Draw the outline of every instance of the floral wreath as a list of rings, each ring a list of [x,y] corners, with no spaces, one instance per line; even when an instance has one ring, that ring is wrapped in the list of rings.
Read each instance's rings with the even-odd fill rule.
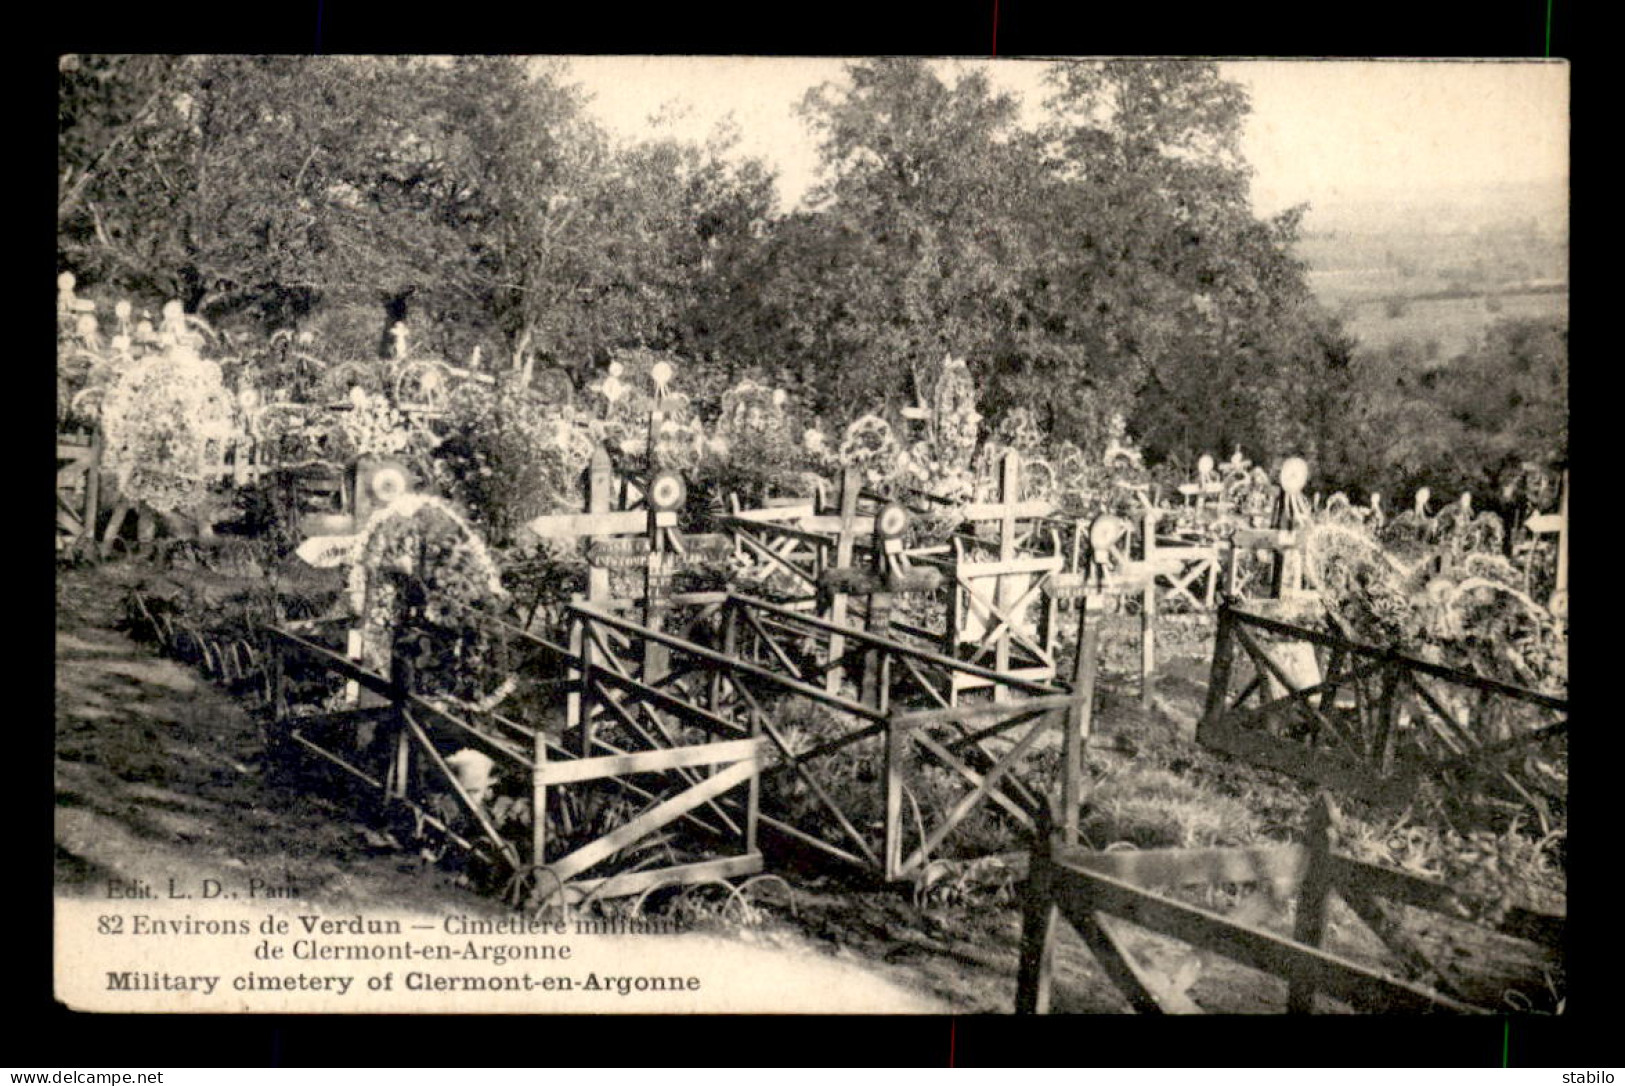
[[[234,399],[225,387],[220,366],[185,346],[173,346],[166,352],[145,357],[123,372],[102,398],[101,411],[105,445],[102,464],[114,474],[119,491],[159,512],[174,512],[196,504],[204,495],[209,454],[235,438]]]
[[[507,602],[499,567],[481,538],[449,502],[427,494],[407,494],[371,515],[349,555],[348,598],[353,611],[359,617],[365,653],[375,667],[383,662],[406,608],[416,602],[423,622],[451,635],[455,643],[438,658],[444,664],[447,651],[459,666],[425,673],[426,693],[483,711],[495,707],[514,687],[510,676],[489,693],[478,690],[478,658],[490,648],[469,614]],[[410,579],[421,587],[421,597],[415,601],[403,597]]]
[[[841,464],[862,470],[869,482],[876,483],[884,479],[892,468],[900,453],[899,444],[890,425],[881,417],[867,413],[849,425],[844,434],[837,455]]]

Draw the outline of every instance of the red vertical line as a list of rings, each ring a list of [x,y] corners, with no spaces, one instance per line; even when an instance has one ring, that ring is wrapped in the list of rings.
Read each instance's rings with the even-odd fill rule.
[[[955,1066],[955,1041],[956,1017],[950,1017],[950,1037],[948,1067],[951,1068]]]
[[[992,32],[991,55],[997,57],[997,34],[999,17],[998,8],[998,0],[993,0],[993,19]],[[1549,44],[1548,46],[1548,56],[1549,54]]]

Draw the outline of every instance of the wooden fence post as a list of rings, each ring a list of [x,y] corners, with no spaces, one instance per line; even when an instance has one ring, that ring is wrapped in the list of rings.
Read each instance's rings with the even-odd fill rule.
[[[281,640],[273,636],[267,655],[266,667],[267,691],[271,721],[269,732],[268,753],[274,760],[280,758],[288,741],[286,735],[290,712],[287,702],[287,685],[283,646]]]
[[[588,468],[588,515],[607,514],[613,505],[614,484],[613,468],[606,449],[601,444],[595,447]],[[587,601],[597,604],[607,604],[611,597],[610,569],[589,563]]]
[[[853,522],[856,516],[862,485],[862,475],[854,469],[849,467],[842,472],[839,515],[841,520],[835,558],[835,567],[840,570],[850,569],[854,548]],[[830,621],[838,625],[845,625],[849,598],[844,591],[832,591],[830,598]],[[845,670],[837,666],[828,667],[825,679],[826,692],[840,694]],[[845,651],[845,639],[838,634],[831,633],[828,644],[828,664],[840,659]]]
[[[1146,511],[1144,522],[1143,556],[1146,568],[1141,611],[1141,704],[1143,709],[1150,710],[1153,706],[1153,675],[1155,664],[1155,637],[1154,633],[1157,592],[1156,587],[1156,536],[1157,514],[1153,508]]]
[[[1311,808],[1306,843],[1308,858],[1297,903],[1293,937],[1297,942],[1318,948],[1322,944],[1326,931],[1329,900],[1332,889],[1331,839],[1335,813],[1329,793],[1321,791]],[[1288,1013],[1313,1013],[1315,988],[1312,984],[1294,980],[1289,986]]]
[[[731,598],[725,601],[719,616],[722,632],[722,651],[730,657],[737,657],[738,621],[739,604]],[[709,688],[709,708],[714,712],[722,715],[724,673],[721,669],[713,668],[710,673]]]
[[[899,879],[903,856],[902,833],[903,826],[902,809],[903,771],[909,740],[904,723],[892,714],[885,723],[884,796],[884,848],[883,863],[885,880],[891,881]]]
[[[877,647],[871,647],[864,652],[860,698],[861,702],[883,713],[888,711],[889,697],[890,654]],[[869,595],[866,631],[884,637],[889,635],[893,598],[889,592],[882,591]],[[876,577],[886,576],[881,571]]]
[[[1556,611],[1566,610],[1567,604],[1569,572],[1568,547],[1569,491],[1569,471],[1565,469],[1561,486],[1560,510],[1559,515],[1561,519],[1558,537],[1557,560],[1554,591],[1548,605],[1551,610]]]
[[[1030,857],[1028,875],[1024,888],[1024,905],[1016,1006],[1016,1014],[1047,1014],[1050,1007],[1053,967],[1053,945],[1058,909],[1053,899],[1051,883],[1053,872],[1051,852],[1053,845],[1046,827],[1040,826]]]
[[[1082,791],[1083,758],[1092,722],[1092,707],[1098,664],[1098,630],[1087,621],[1088,597],[1079,597],[1079,613],[1078,657],[1074,669],[1073,695],[1079,699],[1066,714],[1066,731],[1063,743],[1063,765],[1061,831],[1064,844],[1077,844],[1079,830],[1079,812],[1083,800]]]
[[[568,646],[569,654],[566,675],[566,711],[565,732],[566,736],[580,727],[585,707],[583,674],[580,667],[586,638],[585,621],[579,614],[572,614],[570,621]],[[576,603],[581,603],[581,597],[577,594],[571,598]]]
[[[1000,462],[999,503],[1004,507],[999,523],[999,561],[1006,564],[1017,558],[1015,503],[1020,500],[1021,460],[1019,452],[1012,449],[1005,453]],[[1010,615],[1010,622],[998,634],[994,645],[995,669],[1007,673],[1010,668],[1011,627],[1017,623],[1017,618],[1011,611],[1023,593],[1022,584],[1017,578],[1001,574],[994,579],[994,599],[1000,611]],[[994,702],[999,703],[1009,699],[1009,689],[1002,684],[996,684],[993,690]],[[989,622],[997,622],[998,616],[990,613]]]
[[[414,683],[414,670],[412,664],[399,650],[398,646],[392,645],[389,662],[390,694],[390,728],[393,733],[393,746],[388,767],[383,777],[384,801],[408,798],[411,766],[410,738],[406,724],[406,708]]]
[[[746,854],[758,852],[758,836],[761,781],[760,747],[752,757],[758,759],[755,771],[750,776],[747,791],[744,832]],[[752,740],[759,740],[762,732],[760,718],[752,711],[749,715],[749,735]],[[732,623],[729,627],[730,634],[729,643],[731,646]],[[717,708],[713,704],[713,712]]]
[[[531,862],[533,870],[545,866],[546,833],[547,825],[546,798],[547,790],[545,773],[548,755],[546,734],[539,725],[533,733],[532,752],[533,765],[532,774],[531,803],[532,825]]]
[[[595,643],[587,624],[588,620],[583,619],[579,650],[580,699],[578,709],[579,744],[580,758],[592,757],[594,739],[592,723],[592,688],[595,666]]]
[[[1390,651],[1384,661],[1381,671],[1381,684],[1372,731],[1372,756],[1376,763],[1378,775],[1385,777],[1392,771],[1400,705],[1399,686],[1404,676],[1404,664]]]
[[[99,425],[92,434],[91,450],[86,472],[85,499],[83,510],[83,521],[79,538],[76,542],[76,548],[87,557],[94,557],[96,553],[96,528],[99,510],[101,473],[100,466],[104,440]]]
[[[1198,739],[1203,731],[1217,722],[1225,712],[1234,654],[1234,619],[1231,604],[1226,600],[1219,608],[1214,652],[1204,713],[1198,724]]]

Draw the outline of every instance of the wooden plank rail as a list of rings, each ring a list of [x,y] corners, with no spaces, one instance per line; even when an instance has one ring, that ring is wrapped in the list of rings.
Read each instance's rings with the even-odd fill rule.
[[[1367,657],[1381,658],[1403,666],[1407,670],[1564,712],[1568,710],[1568,700],[1485,677],[1460,669],[1435,664],[1390,650],[1349,641],[1336,635],[1290,624],[1241,610],[1232,609],[1231,614],[1234,621],[1291,639],[1305,641]]]
[[[1057,693],[1058,684],[1020,678],[994,669],[962,661],[935,651],[908,644],[864,630],[839,625],[749,596],[730,594],[731,600],[755,612],[774,615],[790,628],[803,627],[836,635],[894,655],[906,657],[921,663],[1006,685],[1013,690],[1032,695],[1045,695]]]
[[[480,730],[449,711],[432,703],[417,693],[406,693],[399,699],[403,705],[419,713],[429,721],[450,731],[459,742],[475,747],[500,761],[505,761],[522,772],[532,772],[535,766],[531,755],[486,732]]]
[[[1439,881],[1341,856],[1331,846],[1340,819],[1329,795],[1322,793],[1312,810],[1307,845],[1101,853],[1067,844],[1060,835],[1043,835],[1030,855],[1025,892],[1022,952],[1016,1007],[1021,1014],[1047,1011],[1051,983],[1055,921],[1063,916],[1075,927],[1136,1010],[1153,1013],[1193,1009],[1137,967],[1110,934],[1108,917],[1116,917],[1286,979],[1289,983],[1288,1011],[1308,1013],[1318,992],[1366,1010],[1487,1012],[1461,998],[1460,989],[1404,929],[1396,912],[1383,907],[1377,898],[1461,919],[1464,905],[1453,889]],[[1297,893],[1293,937],[1282,936],[1167,897],[1162,891],[1190,887],[1249,884],[1264,887],[1279,904]],[[1341,896],[1402,967],[1435,980],[1434,988],[1351,960],[1322,946],[1331,896]],[[1515,905],[1488,927],[1502,934],[1552,948],[1561,948],[1565,916]]]
[[[579,758],[540,731],[501,717],[498,723],[529,749],[521,749],[504,736],[485,731],[414,690],[409,668],[397,657],[388,678],[305,635],[317,635],[319,623],[299,629],[267,627],[274,653],[273,699],[279,727],[293,744],[379,793],[387,804],[405,805],[419,826],[429,826],[466,851],[484,847],[539,891],[568,885],[568,895],[634,893],[661,884],[749,874],[761,869],[761,856],[755,844],[762,737],[742,734],[740,726],[670,693],[613,670],[598,668],[541,638],[489,616],[476,617],[561,659],[585,666],[576,688],[589,691],[604,708],[648,712],[655,730],[632,729],[651,749],[625,751],[588,734]],[[648,804],[642,814],[575,848],[551,864],[544,864],[548,788],[594,785],[627,791]],[[443,753],[446,744],[471,747],[529,779],[532,819],[531,839],[524,850],[503,835],[478,797],[462,784]],[[676,821],[695,825],[716,837],[741,839],[741,854],[585,879],[575,877]],[[315,718],[291,717],[286,698],[285,659],[299,657],[388,701],[386,706]],[[380,779],[307,733],[318,721],[364,718],[399,735],[386,771]],[[414,754],[424,762],[436,787],[449,791],[478,830],[479,844],[430,812],[408,793],[424,784],[407,766]],[[727,740],[679,747],[654,709],[669,711],[685,722],[728,732]],[[718,796],[738,786],[746,787],[743,827],[715,806]],[[634,783],[656,775],[680,778],[677,792],[662,794]],[[724,824],[719,827],[697,816],[696,807],[709,807]],[[613,687],[628,699],[624,709],[609,694]],[[700,767],[721,767],[713,772],[694,775]]]
[[[1237,924],[1205,911],[1103,875],[1062,865],[1055,879],[1055,894],[1063,914],[1069,918],[1099,911],[1181,939],[1207,951],[1229,957],[1251,967],[1295,981],[1371,1012],[1452,1010],[1462,1013],[1484,1013],[1440,994],[1266,931]]]
[[[623,705],[595,678],[593,684],[599,695],[599,701],[611,716],[647,746],[647,751],[660,752],[681,746],[663,721],[644,703],[634,703],[633,709]],[[708,807],[732,833],[739,833],[739,825],[713,801]],[[676,773],[691,785],[700,779],[696,772],[687,766],[674,766]],[[648,721],[653,727],[648,729],[640,723],[635,708],[642,708]],[[582,757],[591,757],[590,752]]]
[[[816,572],[798,567],[787,557],[759,540],[750,532],[735,532],[735,538],[749,550],[758,556],[766,559],[772,564],[806,585],[816,587],[818,583]]]
[[[593,672],[593,681],[598,684],[632,694],[640,701],[671,711],[685,722],[704,729],[714,735],[736,737],[745,734],[745,729],[738,724],[697,705],[687,702],[656,687],[631,677],[600,669]]]
[[[1145,888],[1267,883],[1287,892],[1300,883],[1307,860],[1307,850],[1301,845],[1291,844],[1244,848],[1167,849],[1109,852],[1097,852],[1077,846],[1058,846],[1055,850],[1056,861],[1107,875]]]
[[[1566,733],[1567,700],[1315,630],[1241,611],[1228,604],[1221,609],[1206,706],[1196,732],[1199,742],[1237,757],[1386,804],[1406,801],[1427,779],[1439,783],[1463,800],[1490,792],[1526,804],[1545,818],[1539,783],[1518,779],[1518,769],[1488,764],[1495,758]],[[1310,645],[1324,652],[1326,673],[1322,681],[1292,676],[1271,647],[1280,643]],[[1512,706],[1526,706],[1525,713],[1563,713],[1564,720],[1527,727],[1523,734],[1506,737]],[[1236,696],[1229,692],[1237,656],[1252,663],[1252,677]],[[1277,729],[1294,717],[1311,725],[1307,743]],[[1271,681],[1283,690],[1277,698],[1264,695]],[[1257,693],[1260,705],[1244,708],[1249,696]],[[1337,695],[1351,690],[1353,706]],[[1455,697],[1435,683],[1458,688]],[[1261,634],[1280,640],[1265,645]],[[1477,695],[1462,701],[1460,690]]]
[[[1034,721],[1024,736],[986,774],[975,780],[972,791],[961,797],[910,856],[887,872],[889,876],[895,878],[923,869],[931,854],[982,800],[992,797],[996,803],[1002,794],[996,790],[1001,780],[1011,772],[1052,720],[1065,722],[1065,713],[1057,713],[1051,718]],[[902,735],[931,750],[939,760],[952,765],[957,761],[943,748],[938,747],[922,732],[899,728]],[[1019,810],[1019,803],[1012,812],[1020,822],[1029,827],[1033,825],[1032,814]],[[1001,803],[1007,810],[1011,810],[1011,804]],[[962,766],[954,766],[966,773]]]
[[[747,782],[755,774],[757,767],[756,745],[761,740],[751,740],[753,753],[694,786],[664,800],[605,835],[545,867],[563,882],[653,833],[679,816],[734,787]]]
[[[439,772],[441,779],[450,786],[464,808],[476,821],[488,842],[508,860],[510,867],[517,871],[521,866],[517,850],[503,838],[480,803],[471,796],[422,727],[407,710],[400,713],[402,722],[423,753]]]
[[[1333,884],[1339,886],[1356,886],[1399,903],[1451,916],[1461,916],[1461,905],[1458,893],[1445,882],[1419,875],[1357,861],[1334,853],[1331,860]],[[1566,925],[1566,915],[1548,912],[1514,904],[1493,928],[1503,934],[1553,947],[1561,946]]]
[[[1013,715],[1072,708],[1078,699],[1076,695],[1068,693],[1040,696],[1009,704],[970,704],[946,708],[903,712],[896,718],[907,726],[914,727],[952,723],[964,724],[989,720],[1003,720]]]
[[[822,688],[790,679],[771,670],[660,631],[654,631],[586,604],[571,604],[571,612],[593,625],[601,625],[661,643],[718,666],[723,670],[753,677],[791,692],[871,720],[884,721],[884,715],[859,702],[830,693]],[[841,627],[843,633],[854,635],[862,632]],[[795,612],[784,611],[785,614],[800,618]],[[779,610],[767,604],[761,604],[768,609]]]
[[[727,515],[718,518],[718,523],[726,526],[731,522],[739,522],[747,525],[770,524],[776,529],[785,526],[777,523],[781,521],[792,521],[816,514],[815,504],[810,501],[801,501],[794,504],[782,506],[772,506],[760,509],[743,510],[737,509]]]
[[[382,790],[382,784],[377,779],[353,766],[303,736],[296,729],[288,737],[306,750],[360,780],[374,790]],[[474,843],[451,830],[447,823],[411,800],[398,800],[418,817],[465,851],[474,851]]]

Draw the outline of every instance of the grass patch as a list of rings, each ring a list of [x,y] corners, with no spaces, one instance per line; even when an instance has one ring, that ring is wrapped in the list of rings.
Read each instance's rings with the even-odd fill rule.
[[[1238,846],[1254,842],[1260,835],[1260,826],[1254,814],[1238,799],[1218,793],[1161,768],[1131,766],[1102,781],[1089,800],[1080,829],[1096,849],[1124,843],[1142,849]]]

